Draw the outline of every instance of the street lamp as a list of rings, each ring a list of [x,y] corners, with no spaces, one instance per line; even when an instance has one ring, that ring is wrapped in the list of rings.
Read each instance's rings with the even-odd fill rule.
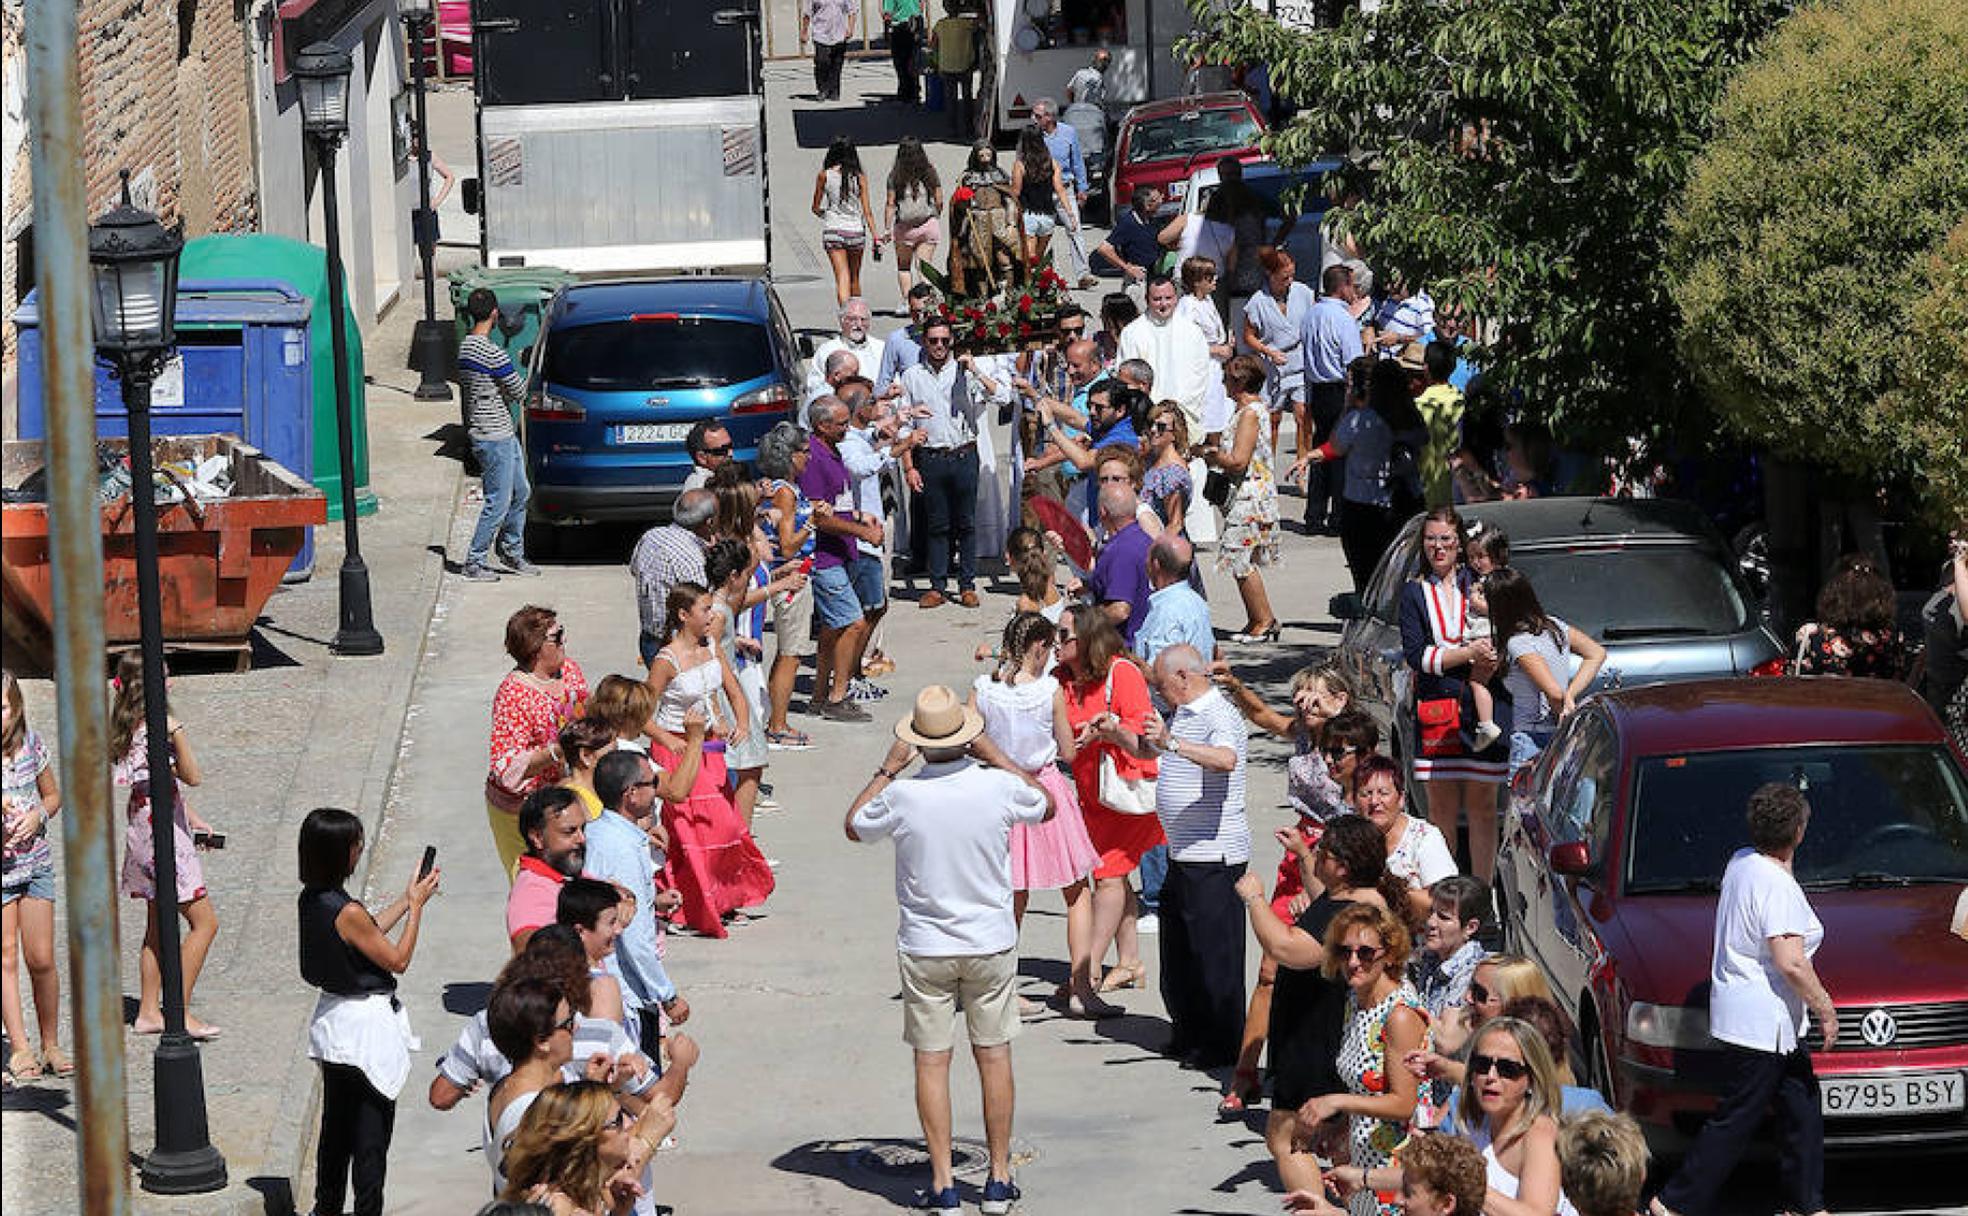
[[[142,669],[153,842],[153,898],[164,1027],[155,1052],[154,1115],[156,1148],[142,1163],[141,1182],[146,1191],[167,1194],[203,1193],[225,1187],[228,1172],[222,1154],[210,1141],[198,1046],[186,1031],[175,860],[176,793],[166,697],[150,408],[152,383],[172,354],[180,236],[131,204],[128,172],[123,173],[122,200],[88,230],[97,355],[112,365],[128,415],[128,443],[136,549]]]
[[[436,293],[434,277],[434,257],[439,223],[431,202],[430,177],[431,149],[427,114],[426,74],[423,49],[436,27],[436,15],[429,0],[405,0],[402,15],[410,58],[419,196],[419,207],[413,215],[412,227],[421,260],[425,316],[415,324],[410,350],[409,367],[420,372],[420,382],[413,396],[418,400],[451,400],[451,388],[445,374],[451,357],[452,330],[436,318]],[[441,42],[431,39],[433,54],[443,54]]]
[[[299,87],[303,130],[313,143],[321,173],[325,229],[330,320],[334,366],[345,549],[339,584],[339,627],[330,649],[345,655],[375,655],[384,652],[384,640],[374,627],[368,571],[361,557],[356,502],[350,388],[347,366],[347,342],[335,154],[348,128],[348,84],[354,66],[348,53],[329,43],[316,42],[299,51],[293,71]]]

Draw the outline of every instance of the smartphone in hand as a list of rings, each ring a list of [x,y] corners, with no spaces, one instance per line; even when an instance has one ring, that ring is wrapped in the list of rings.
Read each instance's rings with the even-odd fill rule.
[[[437,850],[435,845],[430,845],[425,848],[418,871],[417,877],[420,880],[428,876],[434,868]]]
[[[215,850],[225,849],[227,838],[225,834],[220,832],[204,830],[193,830],[193,840],[195,848]]]

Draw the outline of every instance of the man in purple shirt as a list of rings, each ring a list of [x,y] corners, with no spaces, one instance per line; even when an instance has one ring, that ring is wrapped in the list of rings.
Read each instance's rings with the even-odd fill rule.
[[[812,576],[819,633],[811,711],[834,722],[868,722],[871,715],[847,697],[855,656],[868,627],[865,608],[854,589],[850,571],[861,539],[878,546],[883,538],[882,521],[865,517],[857,508],[857,488],[838,451],[849,426],[849,410],[838,398],[830,393],[814,400],[807,415],[814,431],[808,461],[798,480],[800,490],[813,505],[813,523],[817,530]]]
[[[1096,560],[1089,586],[1095,602],[1120,631],[1130,651],[1146,614],[1152,589],[1148,577],[1148,556],[1153,540],[1136,522],[1137,496],[1125,471],[1116,463],[1101,465],[1098,501],[1102,526],[1111,535]],[[1118,480],[1108,481],[1109,470],[1119,471]]]

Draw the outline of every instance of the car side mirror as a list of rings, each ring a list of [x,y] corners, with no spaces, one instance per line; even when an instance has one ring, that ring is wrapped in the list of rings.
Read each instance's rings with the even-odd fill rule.
[[[481,185],[478,178],[464,178],[460,183],[460,199],[463,210],[468,214],[475,215],[480,214],[481,194]]]
[[[1341,621],[1353,621],[1363,619],[1366,615],[1365,607],[1358,593],[1349,591],[1333,595],[1329,601],[1329,613],[1335,618]]]
[[[1580,877],[1588,873],[1591,867],[1590,847],[1582,841],[1568,841],[1551,846],[1548,856],[1549,864],[1552,872],[1569,877]]]

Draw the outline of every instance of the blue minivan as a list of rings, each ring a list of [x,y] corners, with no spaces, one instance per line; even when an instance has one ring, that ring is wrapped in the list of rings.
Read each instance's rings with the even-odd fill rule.
[[[752,461],[760,438],[791,411],[799,378],[799,348],[783,307],[765,278],[682,277],[578,283],[561,289],[546,306],[530,376],[523,435],[531,489],[529,550],[550,551],[553,526],[616,520],[643,521],[663,518],[692,467],[683,442],[693,423],[718,417],[732,433],[734,460]]]

